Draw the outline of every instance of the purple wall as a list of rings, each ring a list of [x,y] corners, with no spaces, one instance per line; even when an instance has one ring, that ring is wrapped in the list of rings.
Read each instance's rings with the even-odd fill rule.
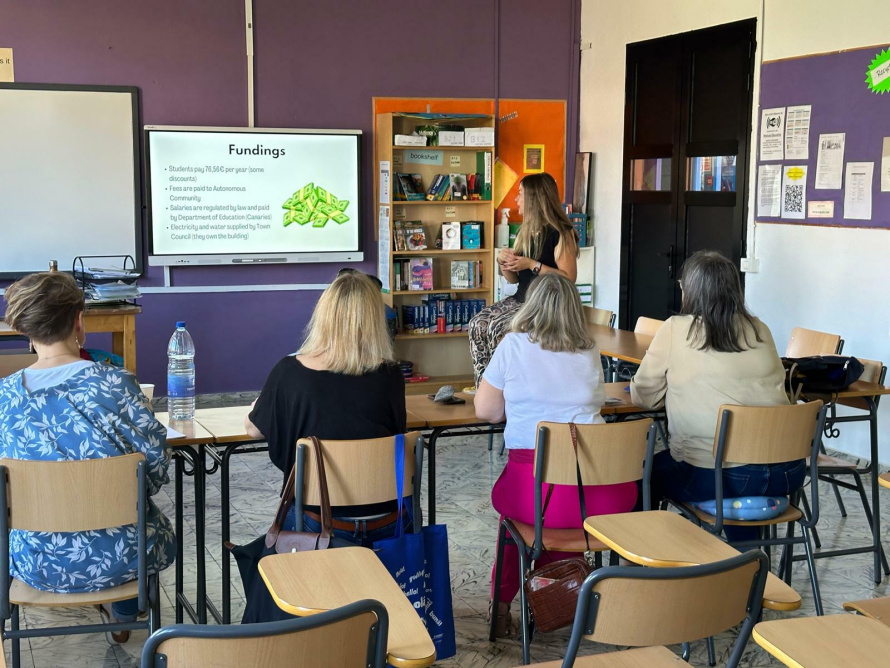
[[[425,4],[391,0],[328,0],[254,0],[255,40],[256,125],[268,127],[357,128],[364,131],[364,271],[376,271],[376,249],[373,241],[372,96],[489,97],[564,99],[569,100],[568,177],[572,170],[577,142],[577,72],[580,0],[453,1],[433,14],[423,10]],[[248,122],[243,0],[158,0],[124,3],[113,0],[0,0],[0,45],[14,49],[16,79],[20,82],[136,85],[141,89],[143,124],[243,126]],[[302,330],[318,297],[318,291],[145,295],[137,327],[139,378],[164,386],[166,344],[176,319],[187,319],[198,350],[198,391],[202,393],[259,389],[274,361],[298,347]],[[194,268],[173,270],[173,286],[328,283],[339,266],[317,264],[250,268]],[[149,267],[143,286],[163,285],[163,271]],[[95,336],[88,345],[108,345],[106,337]]]

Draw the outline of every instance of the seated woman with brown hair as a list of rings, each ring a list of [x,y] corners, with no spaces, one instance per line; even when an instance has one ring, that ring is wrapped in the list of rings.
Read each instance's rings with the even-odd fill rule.
[[[245,423],[248,435],[268,441],[270,460],[283,472],[285,482],[294,465],[297,440],[313,436],[323,440],[352,440],[377,438],[404,433],[406,429],[405,384],[400,368],[393,361],[392,345],[385,322],[383,304],[378,289],[367,275],[356,272],[346,272],[339,275],[321,296],[308,325],[304,342],[296,354],[285,357],[273,368]],[[369,506],[333,507],[335,537],[370,547],[374,541],[392,536],[397,516],[396,501]],[[320,529],[317,508],[307,508],[303,518],[304,530],[314,532]],[[293,529],[297,523],[292,509],[284,528]],[[369,529],[369,517],[373,517],[373,529]]]
[[[84,297],[72,276],[63,273],[37,273],[16,282],[5,291],[6,309],[5,320],[12,328],[30,338],[38,359],[33,365],[0,380],[0,457],[25,460],[62,461],[101,458],[139,452],[145,454],[149,495],[155,495],[167,481],[170,453],[166,443],[166,429],[154,418],[134,376],[129,371],[81,359],[80,349],[84,339]],[[89,592],[114,587],[137,578],[137,530],[134,524],[116,530],[64,533],[10,532],[10,574],[35,588],[55,592]],[[169,521],[150,500],[147,515],[147,571],[151,575],[169,566],[174,560],[176,539]],[[129,599],[102,609],[102,616],[124,622],[136,620],[138,599]],[[109,634],[114,642],[123,642],[130,636],[128,631]]]

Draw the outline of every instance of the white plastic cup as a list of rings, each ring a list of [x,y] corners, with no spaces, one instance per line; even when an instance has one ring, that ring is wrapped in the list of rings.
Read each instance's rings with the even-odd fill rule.
[[[152,402],[155,388],[155,384],[139,384],[140,388],[148,401]]]

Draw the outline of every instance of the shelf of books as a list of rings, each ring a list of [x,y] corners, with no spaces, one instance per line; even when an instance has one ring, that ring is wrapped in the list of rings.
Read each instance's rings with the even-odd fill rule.
[[[458,390],[472,383],[472,369],[467,332],[469,319],[492,301],[495,272],[493,247],[495,215],[491,196],[494,154],[494,117],[486,115],[460,115],[379,113],[376,120],[376,159],[390,163],[391,202],[389,264],[390,291],[384,297],[399,315],[400,328],[396,340],[396,357],[414,362],[414,382],[408,384],[408,391],[427,391],[438,382],[455,385]],[[380,187],[374,184],[379,206]]]

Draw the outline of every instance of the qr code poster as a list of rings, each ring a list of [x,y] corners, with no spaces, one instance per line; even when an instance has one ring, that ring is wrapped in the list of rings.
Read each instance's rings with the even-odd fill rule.
[[[803,165],[783,166],[781,218],[796,220],[803,220],[806,216],[806,186],[807,166]]]

